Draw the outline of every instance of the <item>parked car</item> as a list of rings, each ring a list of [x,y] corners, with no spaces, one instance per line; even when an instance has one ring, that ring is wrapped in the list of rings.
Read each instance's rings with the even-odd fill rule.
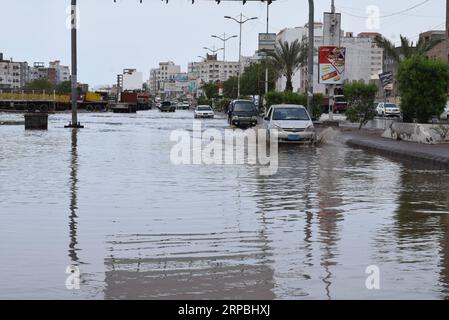
[[[275,129],[277,130],[277,136],[280,142],[312,143],[316,143],[316,131],[311,118],[305,107],[301,105],[272,105],[264,119],[264,125],[267,130],[267,135],[271,135],[271,131]]]
[[[214,112],[210,106],[206,105],[198,105],[194,112],[194,118],[214,118]]]
[[[448,101],[443,112],[440,116],[440,119],[445,120],[449,120],[449,101]]]
[[[256,126],[258,122],[258,111],[255,105],[252,101],[246,100],[233,100],[229,106],[228,118],[229,124],[242,128],[244,128],[252,126]]]
[[[190,108],[190,104],[186,102],[181,102],[183,103],[180,103],[177,105],[178,109],[183,110],[189,110]]]
[[[163,112],[175,112],[176,110],[176,106],[174,105],[169,101],[165,101],[163,102],[162,102],[160,107],[159,108],[160,111]]]
[[[380,104],[379,102],[376,108],[376,112],[378,116],[382,116],[386,117],[391,116],[399,117],[401,116],[401,112],[399,107],[396,104],[392,103],[387,103],[381,102]]]

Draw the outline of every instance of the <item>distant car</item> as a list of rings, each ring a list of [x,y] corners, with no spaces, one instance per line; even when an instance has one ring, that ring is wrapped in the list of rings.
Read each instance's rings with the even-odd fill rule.
[[[264,125],[267,130],[267,135],[271,134],[272,130],[277,130],[277,136],[280,142],[312,143],[316,143],[316,131],[311,118],[305,107],[301,105],[289,105],[272,105],[264,119]]]
[[[182,102],[184,103],[180,103],[177,105],[178,109],[185,110],[189,110],[190,108],[190,104],[186,102]]]
[[[396,117],[400,117],[401,116],[401,112],[399,107],[396,104],[392,103],[385,103],[381,102],[380,104],[379,102],[376,108],[376,112],[378,116],[390,117],[392,116]]]
[[[162,102],[159,108],[160,111],[163,112],[175,112],[176,110],[176,106],[174,105],[169,101],[166,101]]]
[[[235,100],[230,103],[229,107],[228,118],[229,124],[237,127],[244,128],[252,126],[256,126],[258,122],[258,111],[255,105],[252,101],[246,100]]]
[[[214,112],[210,106],[206,105],[200,105],[195,109],[194,114],[194,118],[214,118]]]
[[[449,101],[448,101],[443,112],[440,116],[440,119],[445,120],[449,120]]]

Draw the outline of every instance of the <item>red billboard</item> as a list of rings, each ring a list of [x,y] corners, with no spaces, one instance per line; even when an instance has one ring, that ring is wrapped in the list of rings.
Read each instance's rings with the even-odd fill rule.
[[[342,47],[330,46],[324,46],[319,48],[319,83],[324,84],[342,84],[344,80],[345,66],[345,62],[346,48]]]

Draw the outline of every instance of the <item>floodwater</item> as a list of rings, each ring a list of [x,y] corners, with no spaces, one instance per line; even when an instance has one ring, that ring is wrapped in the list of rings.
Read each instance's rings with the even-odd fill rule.
[[[48,132],[26,132],[22,125],[0,127],[0,299],[348,299],[449,299],[449,172],[399,162],[347,147],[337,140],[318,148],[281,146],[279,150],[279,172],[272,176],[261,176],[257,165],[173,165],[170,161],[170,150],[174,144],[169,138],[173,129],[192,129],[192,112],[185,111],[169,114],[150,111],[132,115],[98,114],[81,114],[80,119],[86,128],[78,132],[63,128],[70,118],[68,114],[51,115]],[[67,266],[78,266],[82,275],[79,291],[66,288]],[[380,290],[367,290],[365,268],[375,265],[380,270]],[[226,129],[225,119],[203,120],[205,128]],[[0,114],[0,120],[22,120],[20,115]]]

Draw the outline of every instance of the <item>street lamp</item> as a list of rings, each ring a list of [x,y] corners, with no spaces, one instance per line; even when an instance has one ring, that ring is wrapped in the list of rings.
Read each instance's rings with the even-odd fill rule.
[[[215,45],[213,48],[213,49],[207,47],[203,47],[203,49],[207,50],[213,53],[214,54],[215,54],[219,51],[224,50],[224,48],[215,49]]]
[[[314,57],[314,0],[308,0],[309,4],[309,19],[308,26],[309,24],[308,37],[308,85],[307,102],[307,106],[309,114],[313,115],[312,104],[314,91],[313,87]]]
[[[68,128],[83,128],[78,121],[77,112],[77,101],[78,97],[77,78],[77,0],[71,0],[71,65],[72,72],[71,77],[71,95],[72,117],[72,122],[68,125],[64,127]]]
[[[259,18],[256,17],[248,18],[245,17],[245,20],[243,15],[242,12],[239,16],[240,19],[238,21],[236,18],[229,16],[224,16],[224,18],[233,20],[234,21],[238,23],[239,23],[240,28],[239,45],[239,63],[238,82],[238,96],[240,96],[240,92],[241,74],[241,59],[242,39],[242,25],[247,22],[251,20],[255,20]]]
[[[225,64],[226,60],[226,42],[231,39],[233,38],[237,38],[239,36],[235,35],[227,37],[226,36],[226,32],[225,34],[224,32],[223,37],[215,35],[213,35],[210,37],[216,38],[222,41],[223,41],[223,61]]]

